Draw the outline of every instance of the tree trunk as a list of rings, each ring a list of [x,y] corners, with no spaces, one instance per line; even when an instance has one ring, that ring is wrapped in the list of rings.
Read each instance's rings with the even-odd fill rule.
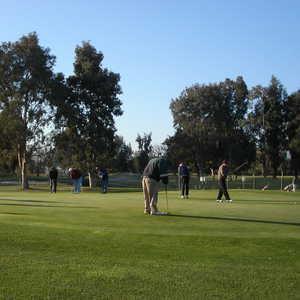
[[[88,172],[89,184],[89,188],[91,189],[93,185],[93,179],[90,172]]]
[[[278,167],[277,166],[273,166],[273,177],[274,179],[277,178],[277,171]]]
[[[198,177],[200,177],[200,169],[197,161],[195,161],[194,163],[196,170],[196,174],[197,172]]]
[[[26,190],[29,189],[29,183],[27,173],[26,166],[26,162],[24,162],[22,168],[21,172],[22,176],[22,190]]]
[[[266,162],[265,153],[262,158],[262,175],[265,179],[266,175]]]
[[[36,174],[38,178],[40,175],[40,164],[38,159],[37,161],[37,165]]]
[[[26,190],[29,189],[29,183],[27,175],[27,170],[26,155],[25,151],[22,151],[20,146],[19,145],[18,154],[18,160],[19,166],[21,173],[21,182],[22,190]]]
[[[282,166],[280,169],[281,169],[281,190],[283,190],[283,182],[284,176],[283,178],[284,174]]]
[[[88,172],[89,183],[89,187],[91,190],[91,188],[96,186],[96,178],[92,172]]]

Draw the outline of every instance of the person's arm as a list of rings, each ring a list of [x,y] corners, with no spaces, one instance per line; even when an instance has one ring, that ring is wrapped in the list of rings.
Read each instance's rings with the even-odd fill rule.
[[[224,169],[225,166],[223,164],[220,168],[220,174],[222,178],[225,178]]]

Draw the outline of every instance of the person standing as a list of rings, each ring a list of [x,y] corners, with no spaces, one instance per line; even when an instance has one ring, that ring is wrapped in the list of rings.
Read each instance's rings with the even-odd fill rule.
[[[189,185],[190,175],[188,167],[183,162],[179,165],[178,169],[178,173],[181,190],[181,198],[189,198]]]
[[[167,172],[168,168],[168,164],[166,159],[162,158],[152,158],[148,163],[144,170],[142,180],[142,184],[144,196],[144,213],[154,215],[161,215],[165,213],[158,211],[158,197],[159,185],[160,179],[166,186],[168,183],[168,174]]]
[[[108,181],[109,177],[108,172],[106,168],[101,168],[98,175],[100,179],[100,184],[102,191],[102,193],[107,193]]]
[[[229,167],[228,163],[225,159],[220,166],[219,165],[218,174],[219,190],[216,202],[223,202],[222,197],[224,193],[225,198],[227,202],[232,202],[232,201],[227,190],[227,186],[226,181],[228,175]]]
[[[73,184],[73,193],[80,193],[81,179],[81,173],[79,169],[75,168],[70,168],[69,171],[69,176],[71,177]]]
[[[57,184],[58,172],[56,168],[54,167],[53,166],[49,172],[50,186],[50,192],[52,193],[56,193],[57,188]]]

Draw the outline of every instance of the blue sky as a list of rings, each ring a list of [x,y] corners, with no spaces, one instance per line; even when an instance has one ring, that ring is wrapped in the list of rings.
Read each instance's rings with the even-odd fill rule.
[[[222,81],[226,78],[234,79],[241,74],[249,87],[259,84],[267,86],[273,73],[278,78],[290,93],[300,89],[300,61],[299,57],[300,51],[299,31],[300,27],[300,1],[288,0],[240,1],[234,0],[197,0],[174,1],[167,0],[137,1],[125,0],[113,1],[89,0],[85,1],[73,0],[48,1],[32,0],[23,1],[17,0],[0,0],[0,42],[17,40],[23,35],[36,31],[39,36],[41,45],[50,48],[52,53],[57,57],[55,71],[69,75],[73,72],[74,48],[84,40],[88,40],[96,49],[104,54],[103,66],[121,75],[122,98],[124,114],[116,119],[116,126],[120,135],[136,149],[135,137],[139,134],[152,132],[153,144],[160,144],[168,136],[173,134],[172,117],[169,108],[171,99],[178,97],[184,89],[196,83],[205,84]]]

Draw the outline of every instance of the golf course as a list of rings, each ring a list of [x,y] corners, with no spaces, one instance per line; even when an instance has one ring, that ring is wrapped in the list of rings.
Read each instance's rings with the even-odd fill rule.
[[[59,186],[56,194],[50,194],[48,186],[39,185],[24,193],[16,186],[0,186],[0,299],[5,300],[112,299],[229,299],[300,299],[300,192],[290,193],[274,190],[229,190],[234,203],[215,203],[217,190],[191,190],[189,199],[181,199],[175,190],[166,192],[162,189],[159,194],[159,209],[169,213],[165,216],[143,215],[143,194],[139,188],[110,188],[108,194],[101,194],[98,189],[91,190],[85,187],[80,194],[72,194],[69,186]]]

